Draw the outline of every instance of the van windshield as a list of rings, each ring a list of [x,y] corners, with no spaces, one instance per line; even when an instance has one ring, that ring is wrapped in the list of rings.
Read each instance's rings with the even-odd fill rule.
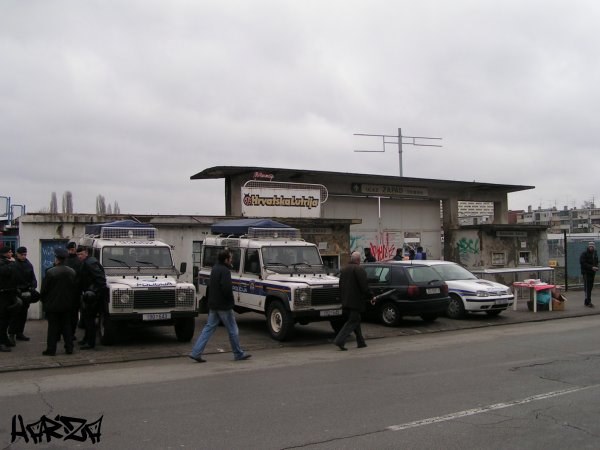
[[[101,263],[103,267],[107,268],[126,267],[124,268],[139,267],[169,268],[173,266],[170,249],[169,247],[128,246],[112,246],[110,247],[104,247],[102,251],[102,258]]]
[[[262,254],[262,259],[265,266],[270,270],[283,273],[300,272],[313,272],[318,271],[320,272],[324,270],[323,264],[319,252],[315,246],[270,246],[261,248]]]

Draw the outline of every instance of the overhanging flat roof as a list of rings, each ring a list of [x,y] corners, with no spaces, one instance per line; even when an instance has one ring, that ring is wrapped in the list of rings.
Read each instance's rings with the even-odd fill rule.
[[[387,182],[400,183],[405,186],[422,186],[426,184],[440,189],[461,190],[504,192],[508,193],[534,189],[534,186],[485,183],[474,181],[473,182],[431,179],[415,178],[370,174],[364,174],[340,172],[276,168],[241,166],[214,166],[206,169],[190,177],[191,180],[200,179],[213,179],[226,178],[234,176],[247,175],[251,176],[255,172],[273,174],[276,181],[279,174],[287,179],[300,179],[308,176],[321,178],[342,177],[351,178],[353,182]]]

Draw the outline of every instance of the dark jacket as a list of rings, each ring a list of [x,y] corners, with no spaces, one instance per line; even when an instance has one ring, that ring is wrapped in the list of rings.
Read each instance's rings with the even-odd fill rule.
[[[17,287],[20,289],[24,289],[37,288],[38,283],[35,275],[33,266],[30,261],[26,259],[22,261],[16,259],[14,263],[14,268],[16,277]]]
[[[81,269],[78,275],[80,288],[81,291],[85,291],[90,290],[96,293],[97,295],[102,296],[106,293],[107,287],[106,278],[104,269],[96,258],[92,256],[88,256],[81,264]]]
[[[69,254],[66,260],[65,261],[65,265],[74,269],[78,275],[81,269],[82,263],[79,259],[79,257],[75,254]]]
[[[16,274],[14,268],[14,263],[4,256],[0,256],[0,296],[5,297],[12,297],[16,295],[16,291],[17,283]]]
[[[366,301],[370,300],[373,296],[371,291],[368,286],[366,270],[357,264],[351,262],[341,270],[340,277],[340,294],[342,306],[348,309],[364,312],[366,308]]]
[[[595,249],[590,252],[588,248],[581,254],[580,258],[581,274],[597,273],[591,267],[598,267],[598,255]]]
[[[73,305],[78,294],[78,287],[76,281],[76,275],[74,269],[61,264],[48,269],[43,280],[40,294],[43,305],[46,312],[64,312],[72,310]]]
[[[217,263],[212,268],[209,282],[208,305],[209,309],[216,310],[229,310],[234,308],[234,298],[233,293],[230,268],[222,263]]]

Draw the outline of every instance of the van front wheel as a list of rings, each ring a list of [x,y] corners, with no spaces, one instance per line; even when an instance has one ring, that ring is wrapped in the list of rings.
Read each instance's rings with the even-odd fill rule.
[[[273,301],[268,305],[266,317],[268,330],[274,340],[283,341],[290,339],[293,335],[294,331],[294,320],[291,313],[284,308],[283,304],[279,301]]]

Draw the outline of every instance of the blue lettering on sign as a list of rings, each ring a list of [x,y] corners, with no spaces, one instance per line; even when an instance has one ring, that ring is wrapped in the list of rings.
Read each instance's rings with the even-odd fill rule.
[[[44,279],[46,270],[50,268],[54,265],[54,252],[56,248],[65,248],[69,240],[41,240],[41,259],[40,263],[41,273],[41,278]]]

